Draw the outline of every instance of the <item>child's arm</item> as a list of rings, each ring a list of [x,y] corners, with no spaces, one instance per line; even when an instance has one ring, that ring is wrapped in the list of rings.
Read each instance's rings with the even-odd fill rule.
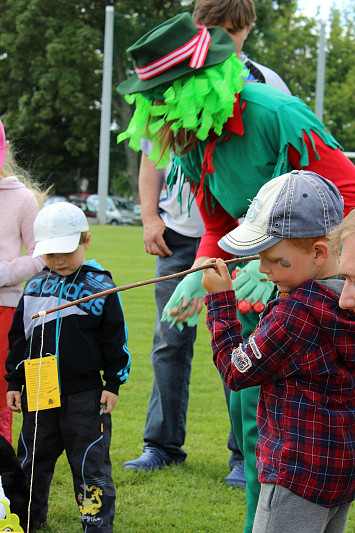
[[[20,391],[9,391],[6,396],[7,404],[8,407],[11,411],[20,413],[21,411],[21,395]]]
[[[118,395],[118,391],[120,386],[125,383],[129,374],[131,361],[130,354],[127,344],[128,333],[124,317],[119,293],[112,294],[107,297],[104,308],[101,332],[101,350],[103,357],[103,379],[105,383],[104,389],[109,392]]]
[[[22,296],[14,314],[13,321],[8,335],[9,343],[9,351],[5,363],[6,372],[5,379],[9,384],[8,388],[9,392],[17,391],[21,391],[25,382],[24,365],[20,363],[28,357],[28,344],[25,336],[24,325],[23,296]]]
[[[237,390],[261,384],[266,381],[273,381],[296,372],[298,368],[298,361],[293,354],[298,353],[299,329],[298,317],[304,320],[304,305],[294,301],[287,303],[288,298],[278,300],[277,304],[266,308],[256,330],[247,340],[243,340],[241,333],[242,326],[238,319],[235,295],[234,290],[204,295],[204,301],[207,307],[206,323],[211,335],[211,344],[213,352],[213,361],[219,372],[225,385],[232,390]]]
[[[112,412],[118,400],[118,395],[115,394],[106,390],[103,390],[102,393],[100,401],[100,410],[101,408],[103,414],[107,414]]]
[[[208,264],[212,262],[216,264],[216,268],[209,268],[203,270],[202,284],[208,293],[222,292],[223,291],[233,290],[233,286],[231,278],[227,267],[225,263],[222,259],[217,259],[213,258],[206,260],[203,264]]]

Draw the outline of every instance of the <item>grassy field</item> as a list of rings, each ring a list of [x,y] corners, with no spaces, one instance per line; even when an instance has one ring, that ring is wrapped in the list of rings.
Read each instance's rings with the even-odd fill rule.
[[[131,374],[127,383],[121,389],[118,403],[113,414],[113,434],[111,452],[113,475],[117,493],[115,524],[113,531],[129,533],[139,532],[150,533],[158,532],[197,533],[242,533],[245,515],[245,490],[229,488],[225,485],[225,478],[228,473],[229,452],[226,445],[229,429],[228,417],[221,380],[212,362],[209,335],[205,323],[205,313],[200,319],[191,379],[186,443],[184,447],[189,456],[184,464],[149,473],[124,471],[123,463],[140,455],[143,445],[142,436],[153,378],[150,360],[150,354],[155,316],[155,305],[152,285],[121,292],[124,311],[129,333],[128,343],[132,358]],[[143,280],[154,278],[155,258],[144,253],[141,227],[92,226],[92,243],[86,255],[86,259],[94,258],[112,273],[114,281],[119,286]],[[40,530],[46,533],[74,533],[82,531],[79,514],[74,498],[70,470],[64,455],[58,461],[51,488],[48,524]],[[355,533],[355,512],[353,508],[346,532]],[[21,416],[15,415],[15,443],[21,426]]]

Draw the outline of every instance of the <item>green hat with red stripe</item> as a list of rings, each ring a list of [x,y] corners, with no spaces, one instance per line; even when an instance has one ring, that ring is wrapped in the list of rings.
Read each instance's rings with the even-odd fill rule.
[[[172,18],[150,31],[127,49],[127,53],[132,57],[135,65],[135,75],[121,83],[116,90],[121,94],[129,94],[140,93],[203,69],[219,64],[224,61],[234,53],[235,49],[234,43],[225,30],[218,27],[209,28],[193,21],[190,13],[183,13]]]

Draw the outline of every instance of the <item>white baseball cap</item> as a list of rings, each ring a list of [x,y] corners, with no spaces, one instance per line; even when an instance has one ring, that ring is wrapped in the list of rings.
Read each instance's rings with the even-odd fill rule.
[[[36,245],[32,257],[36,257],[44,254],[57,253],[70,253],[76,250],[79,244],[81,233],[89,230],[89,226],[85,214],[79,207],[67,202],[59,202],[48,205],[39,211],[34,223],[34,233]]]
[[[272,179],[261,188],[249,207],[244,220],[240,225],[222,238],[218,243],[222,249],[235,255],[241,256],[258,253],[272,246],[284,238],[299,238],[316,237],[326,235],[342,221],[343,215],[344,201],[338,189],[332,182],[313,172],[305,170],[293,170],[291,172]]]

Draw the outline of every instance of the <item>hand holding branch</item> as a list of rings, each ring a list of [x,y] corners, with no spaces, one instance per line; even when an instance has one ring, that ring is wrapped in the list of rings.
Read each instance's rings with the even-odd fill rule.
[[[208,293],[220,292],[222,291],[233,290],[233,286],[231,277],[226,264],[222,259],[211,258],[207,260],[204,264],[213,262],[215,264],[215,268],[210,268],[203,271],[202,284]]]

